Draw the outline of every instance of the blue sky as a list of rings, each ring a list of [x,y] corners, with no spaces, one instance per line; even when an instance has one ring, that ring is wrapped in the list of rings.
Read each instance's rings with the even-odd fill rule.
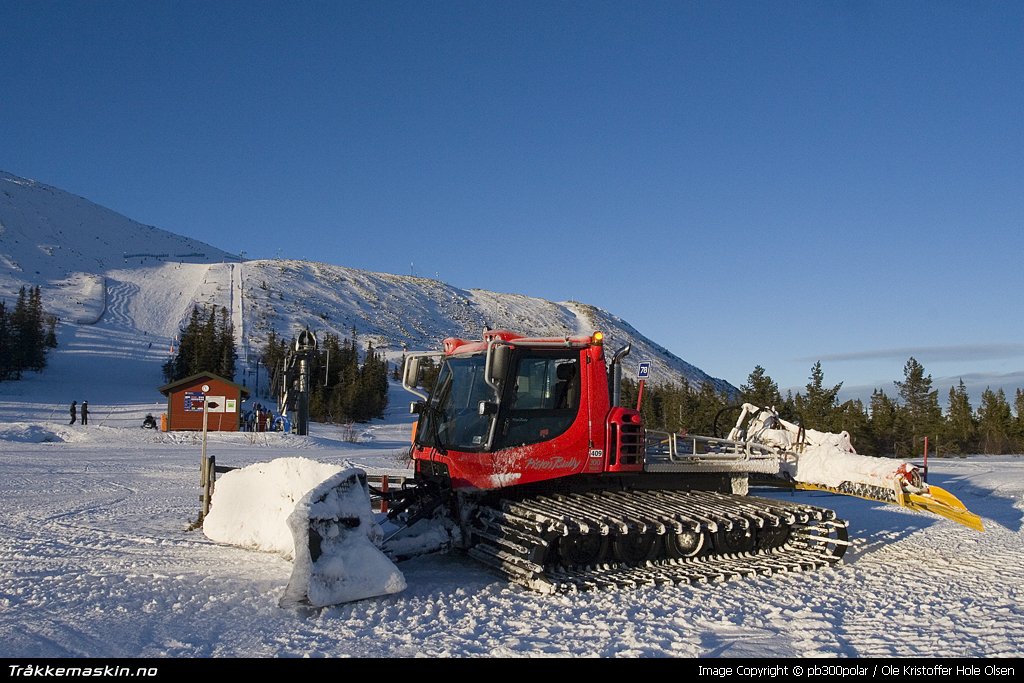
[[[1024,386],[1024,333],[1019,298],[1024,282],[1024,5],[1017,2],[158,2],[7,2],[0,9],[0,169],[60,187],[140,221],[256,258],[301,258],[378,271],[435,277],[456,286],[583,301],[605,308],[702,370],[740,385],[758,364],[784,388],[802,388],[818,359],[828,384],[885,389],[892,396],[911,355],[936,379],[964,377],[972,387]]]

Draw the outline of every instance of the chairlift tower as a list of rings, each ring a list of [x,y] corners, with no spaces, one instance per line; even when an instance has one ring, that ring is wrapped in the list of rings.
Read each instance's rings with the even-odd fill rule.
[[[313,332],[306,328],[297,335],[293,343],[293,353],[298,364],[298,375],[296,379],[297,383],[295,432],[300,435],[308,435],[309,409],[310,368],[310,360],[317,347],[316,337]]]

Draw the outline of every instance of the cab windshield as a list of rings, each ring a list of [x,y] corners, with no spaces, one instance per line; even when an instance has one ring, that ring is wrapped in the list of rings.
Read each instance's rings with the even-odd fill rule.
[[[479,415],[479,405],[481,401],[496,401],[495,391],[484,381],[485,354],[463,357],[453,356],[444,360],[417,430],[419,444],[436,448],[469,451],[482,449],[486,443],[490,426],[490,416]]]
[[[497,403],[496,391],[484,380],[485,354],[450,357],[444,360],[429,399],[422,410],[417,431],[417,443],[440,450],[482,451],[487,445],[493,419],[497,419],[492,450],[499,450],[548,440],[566,431],[575,420],[580,404],[580,383],[579,360],[575,352],[520,349],[515,352],[506,381],[500,384],[502,395],[497,414],[480,415],[481,401]]]

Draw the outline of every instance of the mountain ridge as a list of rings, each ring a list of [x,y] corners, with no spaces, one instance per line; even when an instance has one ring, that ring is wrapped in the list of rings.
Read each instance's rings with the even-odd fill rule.
[[[430,278],[374,272],[319,262],[285,259],[246,260],[214,246],[136,221],[55,187],[0,171],[0,297],[10,305],[20,286],[40,286],[47,311],[59,316],[58,338],[72,341],[56,350],[73,351],[78,340],[89,338],[92,352],[122,353],[133,347],[158,368],[195,306],[220,306],[231,312],[239,349],[240,376],[259,380],[256,358],[270,331],[289,339],[302,328],[370,342],[392,360],[406,351],[438,349],[444,337],[479,338],[485,326],[539,336],[567,336],[602,331],[613,349],[630,342],[632,360],[652,362],[651,383],[709,382],[721,391],[734,392],[736,388],[677,357],[613,313],[579,301],[555,301],[479,288],[463,289]],[[107,345],[96,343],[99,336],[108,339]]]

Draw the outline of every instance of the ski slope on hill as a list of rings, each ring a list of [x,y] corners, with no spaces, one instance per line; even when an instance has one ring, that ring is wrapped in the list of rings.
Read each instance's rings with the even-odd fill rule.
[[[99,325],[122,334],[145,336],[144,343],[169,347],[196,307],[221,307],[229,311],[239,355],[239,373],[255,383],[259,353],[272,332],[287,340],[307,326],[322,339],[328,333],[347,339],[355,335],[392,359],[409,350],[433,350],[449,335],[477,339],[485,326],[547,336],[587,334],[600,329],[613,345],[632,344],[634,356],[651,361],[657,382],[709,382],[719,390],[732,391],[731,385],[680,359],[611,312],[577,301],[552,301],[518,294],[459,288],[438,280],[365,271],[326,263],[283,259],[245,260],[206,244],[142,224],[59,189],[0,171],[0,300],[13,307],[20,288],[40,286],[44,309],[61,320],[60,340],[79,336],[74,326]]]

